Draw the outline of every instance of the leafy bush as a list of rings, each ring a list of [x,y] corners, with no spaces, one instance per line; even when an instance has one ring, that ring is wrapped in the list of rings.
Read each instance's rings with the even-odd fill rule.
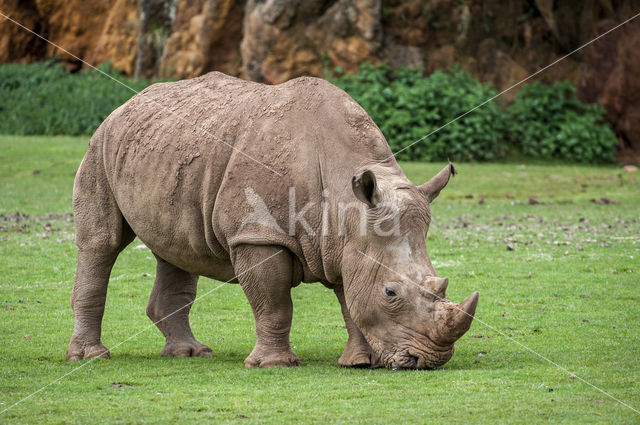
[[[526,156],[551,158],[555,157],[578,162],[612,162],[617,143],[617,139],[612,129],[604,120],[605,109],[595,104],[585,104],[575,97],[575,87],[569,82],[556,82],[550,85],[534,82],[523,87],[508,110],[511,117],[511,142]]]
[[[499,157],[501,142],[505,136],[506,116],[498,104],[491,102],[439,130],[441,126],[470,110],[494,95],[495,91],[490,85],[481,83],[462,70],[456,68],[446,71],[437,71],[427,77],[423,75],[424,70],[417,68],[402,68],[393,72],[388,65],[375,66],[363,63],[357,75],[346,75],[337,70],[337,77],[329,78],[331,82],[348,92],[370,115],[380,128],[390,145],[393,152],[401,152],[396,156],[401,159],[418,160],[487,160]],[[423,141],[410,146],[413,142],[438,129]]]
[[[399,159],[420,160],[487,160],[498,158],[511,146],[531,157],[555,157],[578,162],[612,161],[617,141],[611,127],[603,120],[604,109],[596,105],[583,104],[575,96],[575,87],[569,82],[559,82],[549,85],[536,82],[525,85],[505,112],[499,104],[491,101],[453,122],[449,122],[482,104],[497,93],[491,85],[481,83],[459,68],[435,72],[425,77],[422,68],[401,68],[394,71],[387,65],[376,66],[364,63],[357,75],[346,75],[338,69],[329,80],[349,93],[371,116],[378,125]],[[0,65],[0,134],[91,134],[112,111],[130,98],[135,92],[91,69],[72,74],[53,60],[29,65]],[[150,82],[128,78],[104,63],[100,69],[137,91],[144,89]]]
[[[73,74],[53,61],[20,65],[10,64],[0,66],[0,134],[41,134],[45,135],[62,134],[74,135],[83,134],[91,134],[111,112],[136,93],[93,70],[84,70]],[[144,89],[149,81],[129,79],[111,68],[107,63],[99,68],[137,91]]]

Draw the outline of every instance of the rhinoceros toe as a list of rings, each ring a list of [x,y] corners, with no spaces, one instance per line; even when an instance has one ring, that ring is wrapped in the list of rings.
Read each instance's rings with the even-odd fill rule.
[[[77,361],[85,359],[95,358],[99,358],[110,359],[110,352],[104,345],[100,343],[92,345],[86,345],[80,342],[76,341],[72,341],[69,346],[67,350],[66,356],[68,361]]]
[[[366,341],[355,338],[350,338],[346,345],[343,353],[337,362],[343,367],[364,368],[377,368],[382,366],[379,356],[375,354],[375,353]]]
[[[212,357],[212,352],[211,348],[194,340],[193,342],[189,342],[167,343],[163,349],[161,354],[162,356],[183,357]]]
[[[286,367],[291,366],[300,366],[300,359],[290,350],[286,351],[264,352],[255,350],[245,359],[244,363],[245,367],[249,368],[258,367],[269,367],[282,366]]]
[[[381,363],[378,356],[374,354],[371,350],[364,350],[356,351],[346,350],[339,359],[338,362],[341,366],[345,367],[362,368],[376,368],[381,367]]]

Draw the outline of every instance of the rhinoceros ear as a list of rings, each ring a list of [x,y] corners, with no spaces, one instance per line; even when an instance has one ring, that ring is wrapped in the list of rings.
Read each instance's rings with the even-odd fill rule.
[[[417,187],[426,196],[429,203],[438,196],[440,192],[447,184],[451,176],[456,174],[456,171],[452,163],[448,163],[440,172],[425,183]]]
[[[371,208],[375,207],[379,200],[379,197],[377,193],[377,185],[375,176],[372,171],[366,170],[361,174],[352,177],[352,188],[356,198],[366,204]]]

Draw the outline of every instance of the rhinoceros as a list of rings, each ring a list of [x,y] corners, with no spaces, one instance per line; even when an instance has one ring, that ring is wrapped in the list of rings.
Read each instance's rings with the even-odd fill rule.
[[[272,86],[241,80],[215,72],[193,79],[151,85],[114,111],[95,131],[75,178],[73,197],[77,251],[77,270],[71,300],[76,325],[66,354],[69,361],[111,355],[101,341],[101,326],[110,272],[118,254],[137,237],[151,250],[157,261],[155,282],[145,311],[166,338],[162,356],[212,356],[212,349],[196,340],[189,325],[189,309],[195,299],[198,276],[241,285],[255,316],[257,341],[244,363],[246,367],[289,366],[301,364],[288,342],[293,312],[290,290],[301,283],[319,282],[336,292],[349,337],[338,364],[351,367],[434,368],[447,362],[454,353],[454,342],[470,328],[478,300],[477,291],[459,305],[444,298],[448,280],[438,276],[428,256],[425,241],[430,222],[430,204],[456,171],[451,163],[420,187],[410,182],[399,167],[382,133],[365,111],[346,93],[323,79],[304,77]]]

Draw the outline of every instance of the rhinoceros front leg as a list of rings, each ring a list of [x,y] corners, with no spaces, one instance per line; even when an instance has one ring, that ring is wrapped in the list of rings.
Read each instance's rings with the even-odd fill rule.
[[[298,357],[291,351],[289,337],[293,310],[290,292],[292,285],[292,260],[288,251],[280,247],[243,245],[235,248],[232,254],[235,273],[252,308],[256,323],[257,340],[254,349],[244,362],[246,367],[294,366],[301,365]]]
[[[166,339],[166,344],[162,351],[162,356],[189,357],[212,357],[212,352],[210,348],[196,340],[191,330],[189,320],[189,312],[196,295],[198,276],[190,274],[156,256],[157,263],[156,278],[146,311],[148,316],[163,334]]]
[[[337,286],[334,291],[340,303],[343,316],[348,334],[348,340],[343,353],[338,361],[341,366],[348,367],[371,367],[373,368],[381,366],[380,359],[373,351],[360,330],[351,318],[346,305],[344,294],[342,286]]]

